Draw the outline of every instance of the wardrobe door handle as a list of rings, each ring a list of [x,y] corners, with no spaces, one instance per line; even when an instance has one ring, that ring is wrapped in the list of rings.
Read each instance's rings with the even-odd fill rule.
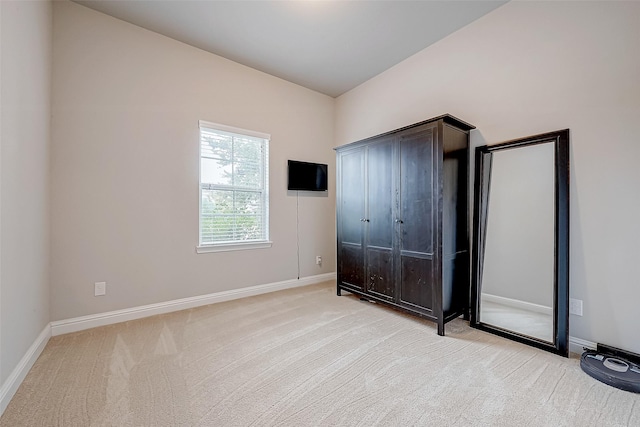
[[[398,223],[402,224],[404,222],[402,220],[398,219],[396,219],[395,222]]]

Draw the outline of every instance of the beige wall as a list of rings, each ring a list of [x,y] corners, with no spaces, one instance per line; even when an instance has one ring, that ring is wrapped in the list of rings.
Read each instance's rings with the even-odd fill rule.
[[[289,158],[330,164],[329,193],[323,197],[300,196],[300,244],[301,278],[335,271],[334,194],[335,162],[333,148],[334,99],[69,2],[54,3],[53,117],[52,128],[52,235],[51,318],[55,320],[297,278],[296,196],[286,190],[286,163]],[[203,254],[194,253],[198,240],[198,123],[200,119],[271,134],[270,153],[270,219],[272,249]],[[93,297],[93,283],[107,281],[107,296]],[[323,267],[315,266],[315,255],[323,255]]]
[[[638,245],[640,238],[640,169],[637,164],[640,157],[637,125],[640,114],[640,51],[636,45],[640,37],[640,2],[511,2],[338,98],[336,116],[336,143],[340,144],[379,133],[447,112],[479,127],[472,134],[472,145],[491,144],[539,133],[566,128],[571,128],[571,297],[584,300],[584,317],[570,317],[570,332],[573,336],[640,352],[637,327],[640,267]]]
[[[51,43],[52,16],[50,2],[23,2],[0,1],[1,26],[1,44],[0,101],[1,105],[0,132],[0,297],[0,386],[2,385],[49,321],[49,166]]]

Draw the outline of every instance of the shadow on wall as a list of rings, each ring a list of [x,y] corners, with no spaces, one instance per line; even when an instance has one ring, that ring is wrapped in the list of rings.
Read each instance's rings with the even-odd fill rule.
[[[589,292],[579,295],[575,295],[573,289],[572,283],[583,283],[583,289],[587,290],[589,285],[587,277],[583,238],[584,234],[582,227],[579,205],[575,168],[571,167],[570,172],[570,217],[569,280],[569,297],[583,300],[584,307],[591,306],[589,300]],[[575,337],[593,337],[598,336],[598,332],[588,327],[593,323],[583,321],[581,317],[570,314],[569,325],[569,335]],[[610,300],[601,300],[597,303],[603,313],[613,313],[614,309],[611,307]],[[573,147],[570,143],[570,165],[575,165]],[[621,342],[624,337],[616,336],[612,342]],[[576,323],[572,328],[572,322]]]
[[[287,190],[287,196],[290,197],[322,197],[327,198],[329,193],[329,191],[314,191],[294,190]]]
[[[473,231],[472,224],[474,224],[474,216],[475,186],[475,149],[480,146],[487,145],[487,141],[481,131],[476,129],[470,131],[470,142],[469,165],[469,222],[470,239],[473,235]],[[470,245],[470,256],[473,256],[473,245]]]

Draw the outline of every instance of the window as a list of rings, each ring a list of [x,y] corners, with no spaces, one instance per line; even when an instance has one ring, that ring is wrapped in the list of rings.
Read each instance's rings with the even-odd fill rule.
[[[241,249],[249,249],[272,246],[269,241],[268,212],[269,203],[268,190],[268,145],[270,136],[266,134],[200,121],[200,193],[199,238],[198,252],[206,252]]]

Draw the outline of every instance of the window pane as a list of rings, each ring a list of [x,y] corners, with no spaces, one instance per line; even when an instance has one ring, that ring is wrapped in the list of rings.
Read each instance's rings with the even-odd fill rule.
[[[263,223],[262,194],[258,192],[246,192],[238,191],[235,195],[236,210],[237,214],[236,223],[236,231],[237,237],[241,240],[246,240],[259,239],[263,234]]]
[[[227,135],[220,135],[205,131],[201,131],[201,157],[214,157],[230,161],[232,153],[232,137]]]
[[[213,223],[209,224],[203,219],[201,240],[202,244],[208,244],[234,241],[234,218],[232,217],[219,217],[209,220]]]
[[[232,166],[231,162],[213,158],[203,158],[201,160],[201,182],[203,183],[221,185],[232,185]]]
[[[261,214],[262,210],[262,198],[261,193],[257,192],[244,192],[238,191],[235,196],[236,214]]]
[[[262,239],[262,220],[260,216],[251,215],[253,216],[241,216],[237,217],[236,232],[236,240],[255,240]]]
[[[251,159],[259,162],[262,157],[262,140],[257,139],[253,138],[237,137],[234,140],[234,154],[236,158],[241,159]]]
[[[201,237],[202,243],[211,243],[219,241],[230,241],[234,240],[234,210],[233,191],[215,190],[206,190],[202,189],[202,196],[201,227]]]
[[[239,186],[260,189],[262,186],[262,170],[260,163],[252,161],[237,159],[233,166],[234,180],[234,185]]]
[[[211,213],[222,214],[233,214],[233,191],[221,190],[203,190],[203,214]]]
[[[262,203],[262,194],[254,192],[231,191],[221,190],[210,190],[202,189],[201,237],[202,243],[212,243],[226,241],[257,240],[265,238]]]
[[[260,139],[245,137],[236,137],[234,140],[234,171],[235,185],[259,189],[262,185],[262,165],[263,157],[262,153],[263,147],[263,143]]]

